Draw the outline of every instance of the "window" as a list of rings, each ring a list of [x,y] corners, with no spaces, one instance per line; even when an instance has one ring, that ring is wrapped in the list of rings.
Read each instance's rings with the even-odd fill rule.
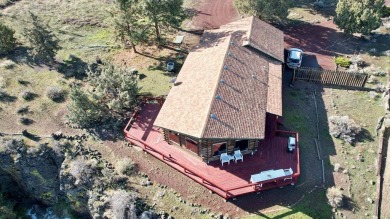
[[[215,156],[219,156],[221,154],[226,152],[226,146],[227,146],[226,142],[222,142],[220,143],[216,143],[212,145],[212,155]]]
[[[235,150],[239,150],[238,149],[242,151],[247,150],[249,145],[249,140],[236,140],[235,145]]]
[[[180,145],[180,137],[179,133],[174,133],[176,132],[169,131],[169,139],[174,142]]]

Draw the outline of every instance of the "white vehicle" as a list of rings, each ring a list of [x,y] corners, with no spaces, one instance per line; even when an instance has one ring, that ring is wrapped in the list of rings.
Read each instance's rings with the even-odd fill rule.
[[[295,48],[291,48],[290,50],[289,48],[287,59],[287,66],[290,68],[295,69],[300,67],[302,62],[303,51],[300,49]]]

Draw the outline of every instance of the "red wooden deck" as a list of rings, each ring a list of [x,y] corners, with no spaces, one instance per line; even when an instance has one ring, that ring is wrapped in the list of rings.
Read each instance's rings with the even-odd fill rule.
[[[152,125],[161,107],[160,104],[146,103],[140,112],[136,113],[130,120],[124,131],[127,140],[136,145],[141,147],[147,152],[194,180],[216,193],[225,198],[230,198],[247,193],[256,192],[267,189],[296,183],[297,179],[300,174],[299,159],[299,148],[298,143],[296,150],[292,153],[287,152],[287,139],[286,134],[290,135],[294,135],[298,138],[297,134],[292,132],[285,132],[284,137],[278,136],[282,131],[275,131],[276,121],[275,117],[271,115],[267,115],[267,129],[265,139],[261,141],[257,152],[252,155],[244,155],[244,162],[238,161],[238,163],[231,162],[222,166],[220,161],[215,161],[208,164],[204,162],[196,155],[185,149],[175,145],[170,145],[163,140],[163,136],[159,129]],[[259,183],[250,183],[250,178],[252,174],[260,173],[261,171],[275,169],[287,169],[292,168],[294,173],[292,179],[288,180],[284,180],[284,178],[262,182],[261,188]]]

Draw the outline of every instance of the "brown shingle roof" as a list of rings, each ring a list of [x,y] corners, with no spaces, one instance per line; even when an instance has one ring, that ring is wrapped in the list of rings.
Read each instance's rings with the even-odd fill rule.
[[[268,51],[262,53],[251,46],[242,46],[244,41],[248,41],[248,37],[259,32],[255,29],[262,26],[251,27],[259,20],[250,17],[223,26],[219,29],[205,32],[198,47],[189,54],[177,78],[177,82],[182,82],[177,86],[173,86],[154,124],[158,126],[199,138],[242,138],[263,139],[265,130],[265,116],[267,111],[277,115],[281,115],[281,64],[263,54],[269,55]],[[280,38],[276,37],[280,42],[283,54],[283,32]],[[269,45],[263,48],[271,48]],[[217,118],[211,118],[213,114]],[[275,27],[272,31],[277,32]],[[280,36],[280,32],[275,35]],[[272,87],[268,84],[272,82]]]
[[[277,115],[282,116],[282,67],[280,63],[272,62],[270,62],[269,65],[268,87],[267,102],[267,112]]]
[[[279,42],[283,41],[284,36],[283,32],[279,30],[271,25],[265,22],[254,17],[251,17],[251,27],[249,33],[249,41],[244,41],[243,45],[252,47],[284,63],[284,44]]]

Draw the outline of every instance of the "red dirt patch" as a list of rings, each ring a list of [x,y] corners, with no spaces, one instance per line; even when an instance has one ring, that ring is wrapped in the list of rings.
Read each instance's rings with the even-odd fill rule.
[[[192,24],[195,29],[213,29],[218,28],[222,25],[226,24],[235,20],[239,19],[239,15],[233,4],[233,0],[210,0],[201,5],[199,10],[196,10],[196,15],[193,19]]]
[[[333,70],[336,68],[334,57],[338,54],[353,54],[359,50],[358,42],[359,40],[357,37],[341,32],[333,22],[333,20],[327,20],[329,21],[324,21],[318,24],[312,24],[304,22],[294,23],[282,28],[285,34],[285,49],[292,48],[292,47],[301,48],[305,54],[302,65],[306,67],[320,67],[324,69]]]

